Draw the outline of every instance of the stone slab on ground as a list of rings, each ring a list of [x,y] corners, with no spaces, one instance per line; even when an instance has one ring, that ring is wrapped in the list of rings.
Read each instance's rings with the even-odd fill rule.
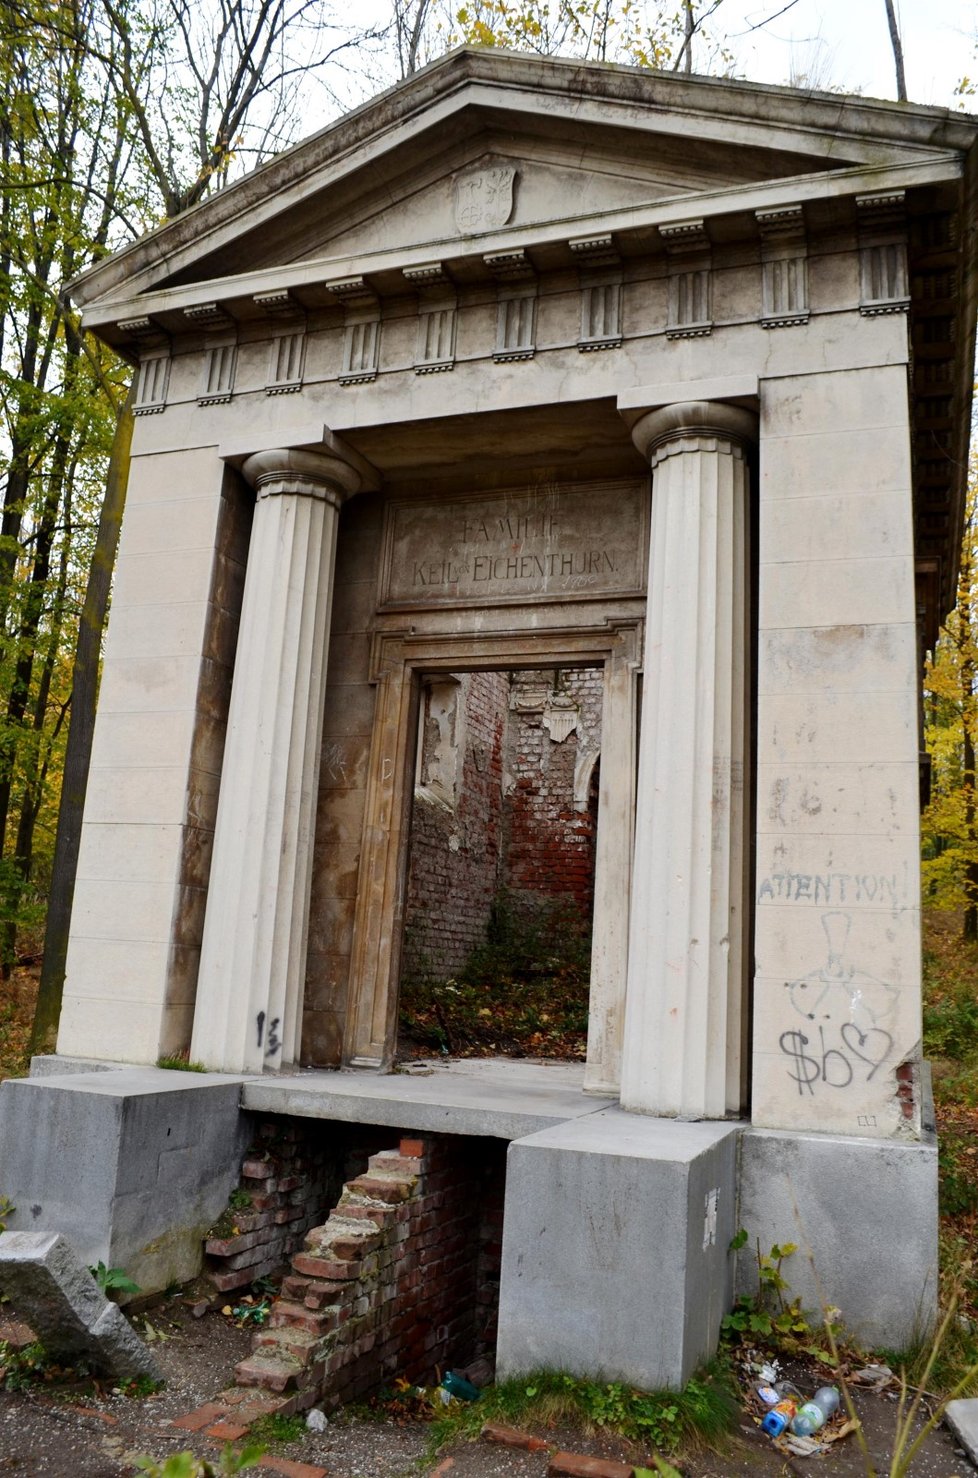
[[[721,1321],[732,1302],[732,1259],[727,1250],[736,1227],[735,1178],[738,1125],[664,1120],[623,1112],[615,1107],[547,1129],[511,1144],[508,1155],[497,1352],[497,1375],[503,1379],[541,1369],[564,1370],[589,1380],[623,1380],[643,1389],[680,1388],[701,1362],[715,1353]]]
[[[65,1240],[56,1233],[31,1233],[11,1231],[0,1238],[0,1288],[30,1323],[48,1354],[71,1361],[83,1358],[116,1380],[128,1380],[143,1374],[159,1380],[157,1364],[118,1308],[100,1291],[87,1268],[80,1263]]]
[[[948,1403],[945,1413],[947,1422],[959,1440],[974,1465],[978,1468],[978,1398],[956,1399]]]

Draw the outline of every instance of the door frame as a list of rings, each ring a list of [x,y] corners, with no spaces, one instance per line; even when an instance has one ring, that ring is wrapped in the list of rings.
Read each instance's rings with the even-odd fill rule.
[[[402,629],[374,633],[370,668],[377,695],[367,774],[366,799],[351,964],[351,992],[344,1051],[346,1064],[379,1072],[390,1070],[395,1051],[402,926],[406,890],[409,822],[416,757],[416,730],[421,676],[446,672],[592,666],[603,668],[602,728],[585,1090],[605,1094],[618,1093],[624,1008],[633,837],[638,720],[637,675],[641,654],[644,617],[535,630],[423,633]]]

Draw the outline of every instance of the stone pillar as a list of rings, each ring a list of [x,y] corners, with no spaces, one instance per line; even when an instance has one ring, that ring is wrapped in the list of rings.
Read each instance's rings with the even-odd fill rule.
[[[278,1068],[297,1059],[300,1039],[313,839],[337,528],[341,504],[363,486],[361,471],[337,455],[277,450],[258,453],[245,462],[243,474],[256,490],[257,503],[248,559],[200,963],[191,1056],[210,1068],[236,1072]]]
[[[756,417],[746,411],[721,403],[692,402],[647,413],[633,427],[634,442],[650,460],[653,476],[649,585],[621,1092],[622,1107],[654,1115],[717,1118],[741,1106],[743,1066],[744,790],[747,653],[747,505],[749,474],[744,446],[756,436]]]

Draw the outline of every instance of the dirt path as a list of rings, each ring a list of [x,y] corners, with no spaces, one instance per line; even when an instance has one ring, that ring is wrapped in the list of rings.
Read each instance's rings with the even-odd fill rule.
[[[198,1319],[177,1299],[164,1311],[150,1313],[155,1352],[167,1380],[162,1392],[146,1399],[128,1398],[104,1388],[37,1383],[18,1391],[0,1391],[0,1472],[51,1478],[120,1478],[133,1473],[133,1458],[142,1453],[158,1459],[186,1448],[213,1458],[222,1446],[203,1430],[196,1433],[172,1426],[172,1421],[197,1410],[232,1382],[234,1364],[250,1349],[250,1336],[216,1311]],[[432,1458],[427,1425],[342,1417],[331,1420],[323,1433],[307,1432],[298,1440],[271,1447],[258,1472],[297,1478],[318,1478],[324,1469],[329,1478],[398,1478],[438,1471],[445,1478],[545,1478],[551,1452],[562,1449],[636,1462],[647,1456],[610,1437],[565,1429],[538,1431],[550,1451],[525,1452],[479,1442],[455,1444]],[[865,1478],[865,1468],[851,1437],[822,1457],[791,1461],[774,1449],[745,1412],[737,1438],[723,1455],[705,1453],[679,1463],[685,1478],[738,1478],[742,1475],[831,1475],[835,1478]],[[950,1432],[935,1432],[911,1470],[915,1478],[969,1478],[976,1470],[957,1450]],[[894,1402],[885,1395],[859,1393],[858,1406],[879,1470],[885,1475],[896,1410]]]

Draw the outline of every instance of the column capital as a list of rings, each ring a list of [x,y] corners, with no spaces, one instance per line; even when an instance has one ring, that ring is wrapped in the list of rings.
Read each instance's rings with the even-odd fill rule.
[[[361,469],[337,454],[280,448],[258,452],[248,458],[241,469],[244,477],[255,490],[258,498],[294,493],[326,501],[338,508],[350,497],[364,489],[366,481]]]
[[[757,443],[758,418],[755,412],[721,401],[696,400],[671,404],[642,414],[631,428],[632,439],[643,456],[651,461],[662,444],[674,440],[704,437],[719,439],[739,447]]]

